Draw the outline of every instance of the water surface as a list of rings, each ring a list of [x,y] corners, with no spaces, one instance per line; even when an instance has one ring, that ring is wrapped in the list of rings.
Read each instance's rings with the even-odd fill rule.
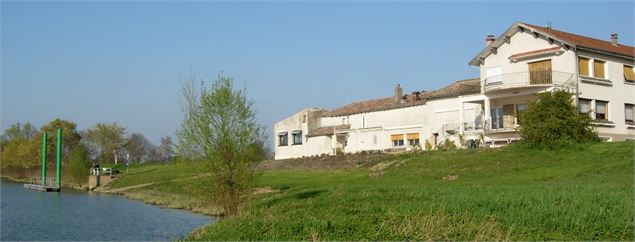
[[[78,240],[82,241],[91,240],[172,240],[186,235],[194,229],[212,222],[212,218],[181,210],[169,209],[163,209],[119,196],[87,193],[65,189],[60,193],[52,192],[40,192],[23,188],[21,183],[1,181],[0,233],[0,240]]]

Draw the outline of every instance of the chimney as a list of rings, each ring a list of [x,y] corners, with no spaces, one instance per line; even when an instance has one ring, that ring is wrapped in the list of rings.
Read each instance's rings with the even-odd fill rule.
[[[494,35],[488,35],[486,38],[486,46],[488,46],[492,44],[495,40],[495,39]]]
[[[421,93],[417,91],[413,91],[409,97],[409,101],[412,102],[420,101],[421,99],[420,94]]]
[[[612,35],[611,33],[611,44],[615,46],[618,46],[618,35],[617,33],[613,33]]]
[[[394,91],[394,100],[396,103],[400,103],[403,95],[403,90],[400,85],[399,83],[395,88]]]

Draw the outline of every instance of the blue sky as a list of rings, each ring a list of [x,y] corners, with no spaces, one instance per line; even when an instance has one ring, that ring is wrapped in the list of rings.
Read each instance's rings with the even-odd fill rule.
[[[74,120],[82,130],[91,127],[98,122],[116,122],[128,129],[128,133],[141,132],[156,144],[160,136],[173,135],[180,125],[182,114],[178,105],[180,83],[193,71],[198,77],[211,81],[222,71],[226,76],[233,77],[239,87],[245,86],[249,95],[255,100],[259,122],[270,129],[272,124],[306,107],[336,108],[350,102],[392,95],[393,87],[400,82],[405,91],[437,89],[456,80],[477,77],[478,70],[467,65],[468,61],[484,47],[485,35],[492,34],[499,35],[517,20],[543,26],[550,20],[555,29],[608,40],[612,32],[619,33],[620,43],[634,45],[634,1],[610,2],[534,2],[514,3],[500,2],[184,2],[3,2],[1,6],[1,129],[5,129],[15,122],[30,122],[38,126],[56,118]]]

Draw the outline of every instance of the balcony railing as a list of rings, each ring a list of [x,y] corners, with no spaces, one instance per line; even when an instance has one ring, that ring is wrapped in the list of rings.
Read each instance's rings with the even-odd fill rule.
[[[533,71],[510,73],[493,76],[485,79],[483,88],[484,92],[503,89],[518,88],[536,86],[552,86],[564,89],[568,91],[573,91],[575,82],[574,81],[573,74],[564,72],[547,70],[548,71]]]

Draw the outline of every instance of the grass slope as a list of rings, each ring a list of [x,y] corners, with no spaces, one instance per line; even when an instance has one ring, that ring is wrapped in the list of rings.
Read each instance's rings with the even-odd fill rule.
[[[340,171],[285,171],[265,173],[261,185],[281,190],[257,196],[239,216],[222,220],[193,233],[189,239],[200,240],[304,240],[309,239],[332,240],[394,240],[417,239],[448,240],[634,240],[634,188],[633,143],[601,143],[588,146],[578,146],[552,151],[511,147],[500,149],[463,150],[444,152],[429,152],[388,156],[395,163],[380,172],[375,167]]]

